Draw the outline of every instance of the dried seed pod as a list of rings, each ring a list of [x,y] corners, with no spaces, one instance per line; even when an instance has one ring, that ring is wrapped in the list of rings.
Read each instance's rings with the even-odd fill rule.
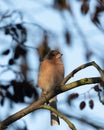
[[[80,104],[80,109],[83,110],[86,106],[85,100],[84,102],[83,100]]]
[[[89,106],[92,110],[94,107],[94,102],[91,98],[89,101]]]
[[[96,92],[102,91],[101,90],[98,85],[96,85],[95,84],[94,89]]]

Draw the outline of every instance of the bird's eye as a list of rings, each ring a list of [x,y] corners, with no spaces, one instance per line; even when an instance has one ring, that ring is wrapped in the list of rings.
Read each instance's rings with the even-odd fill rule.
[[[52,53],[53,56],[55,56],[59,54],[60,54],[60,52],[56,50],[55,49]]]

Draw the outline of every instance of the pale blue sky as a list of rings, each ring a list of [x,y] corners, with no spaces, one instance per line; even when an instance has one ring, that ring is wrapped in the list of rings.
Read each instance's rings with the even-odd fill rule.
[[[56,39],[55,39],[48,45],[53,49],[58,45],[60,45],[60,49],[62,50],[63,55],[63,59],[65,67],[65,76],[69,73],[74,69],[80,65],[86,63],[85,57],[84,54],[84,45],[82,40],[80,36],[77,31],[76,27],[75,27],[70,15],[67,11],[64,12],[67,18],[67,23],[71,29],[72,38],[72,46],[70,47],[64,44],[65,41],[63,37],[64,28],[62,19],[58,11],[53,11],[51,7],[51,9],[47,7],[43,7],[40,0],[36,2],[33,1],[35,0],[14,0],[16,1],[10,0],[1,0],[0,4],[1,10],[12,9],[16,9],[20,10],[23,14],[23,21],[25,21],[29,23],[34,23],[34,22],[40,25],[46,29],[51,31],[56,35]],[[86,36],[86,38],[92,50],[99,53],[99,44],[103,49],[104,47],[104,34],[94,25],[91,22],[89,15],[83,17],[80,13],[80,3],[73,0],[74,1],[71,1],[72,6],[74,9],[74,14],[77,22],[79,26]],[[27,124],[28,124],[28,130],[43,130],[48,128],[48,130],[64,130],[68,130],[68,127],[65,122],[61,120],[61,126],[50,127],[49,116],[49,112],[46,111],[42,111],[34,114],[34,118],[30,119],[28,118],[31,118],[31,115],[28,115],[22,119],[25,119]],[[76,113],[76,115],[89,117],[87,118],[91,119],[95,119],[96,121],[100,120],[100,123],[104,120],[104,116],[102,116],[102,112],[104,109],[104,107],[99,103],[98,98],[95,105],[94,110],[90,110],[88,106],[85,110],[80,112],[78,107],[79,105],[80,100],[79,98],[79,102],[75,102],[75,109],[71,110],[68,111],[71,113]],[[85,92],[90,89],[91,86],[87,86],[83,87],[85,86],[78,88],[80,89],[75,89],[65,93],[58,96],[58,99],[60,103],[59,108],[60,110],[63,109],[67,112],[67,110],[66,106],[62,105],[61,104],[61,103],[64,104],[64,100],[69,93],[73,92],[77,92],[81,93]],[[79,79],[84,77],[99,76],[99,73],[92,67],[89,68],[84,70],[75,75],[75,76],[70,82],[74,80]],[[15,109],[11,111],[11,114],[16,112],[22,108],[23,107],[25,106],[18,104],[15,107]],[[29,39],[29,42],[25,43],[28,45],[32,45],[32,41],[36,38],[34,38],[34,33],[30,32],[31,36],[30,34],[31,39]],[[93,60],[100,64],[100,61],[97,60],[96,57],[91,57],[91,62]],[[79,125],[76,121],[75,124],[78,128],[78,130],[82,128],[83,130],[83,126]],[[34,77],[37,76],[37,72],[34,72]],[[93,9],[92,8],[90,14],[91,15],[93,11]],[[35,64],[37,63],[37,59],[36,59],[34,63]],[[94,0],[92,0],[92,4],[94,4]],[[37,37],[37,43],[38,43],[39,39]],[[87,126],[84,130],[88,130]],[[87,116],[86,113],[90,113]],[[93,114],[94,118],[91,118]],[[22,120],[18,121],[22,123]],[[89,130],[94,130],[90,128],[89,128]],[[99,113],[97,114],[95,116],[95,113]],[[46,5],[48,1],[49,2],[48,0],[46,2]],[[36,66],[37,70],[38,66]],[[0,111],[3,111],[4,107],[3,109]],[[10,42],[9,40],[8,43]]]

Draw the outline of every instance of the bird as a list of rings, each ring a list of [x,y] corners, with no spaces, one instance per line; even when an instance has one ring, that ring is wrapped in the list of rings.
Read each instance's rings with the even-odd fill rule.
[[[41,62],[40,65],[39,73],[38,74],[38,78],[37,85],[40,89],[41,88],[42,91],[41,96],[44,96],[50,92],[55,89],[55,88],[60,86],[62,81],[64,78],[64,66],[62,60],[62,55],[58,49],[54,49],[56,50],[51,50],[45,57]],[[51,124],[50,122],[51,126],[52,126],[56,124],[56,125],[60,125],[59,117],[54,113],[52,111],[50,115],[51,120]],[[53,98],[49,100],[49,105],[56,109],[57,109],[57,98],[56,96],[54,97]]]

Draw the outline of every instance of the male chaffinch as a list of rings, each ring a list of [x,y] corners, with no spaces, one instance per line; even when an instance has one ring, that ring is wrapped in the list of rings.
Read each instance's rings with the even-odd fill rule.
[[[38,80],[37,84],[39,88],[40,87],[42,90],[42,95],[44,95],[51,91],[52,90],[56,87],[58,87],[61,83],[64,77],[64,67],[63,63],[61,59],[62,54],[57,50],[53,50],[48,53],[48,54],[43,60],[40,65],[40,68],[38,76]],[[59,119],[57,115],[55,113],[51,112],[51,125],[58,124],[58,125],[60,124]],[[55,108],[56,110],[57,108],[57,103],[56,105],[57,98],[55,97],[50,100],[49,101],[49,105]]]

